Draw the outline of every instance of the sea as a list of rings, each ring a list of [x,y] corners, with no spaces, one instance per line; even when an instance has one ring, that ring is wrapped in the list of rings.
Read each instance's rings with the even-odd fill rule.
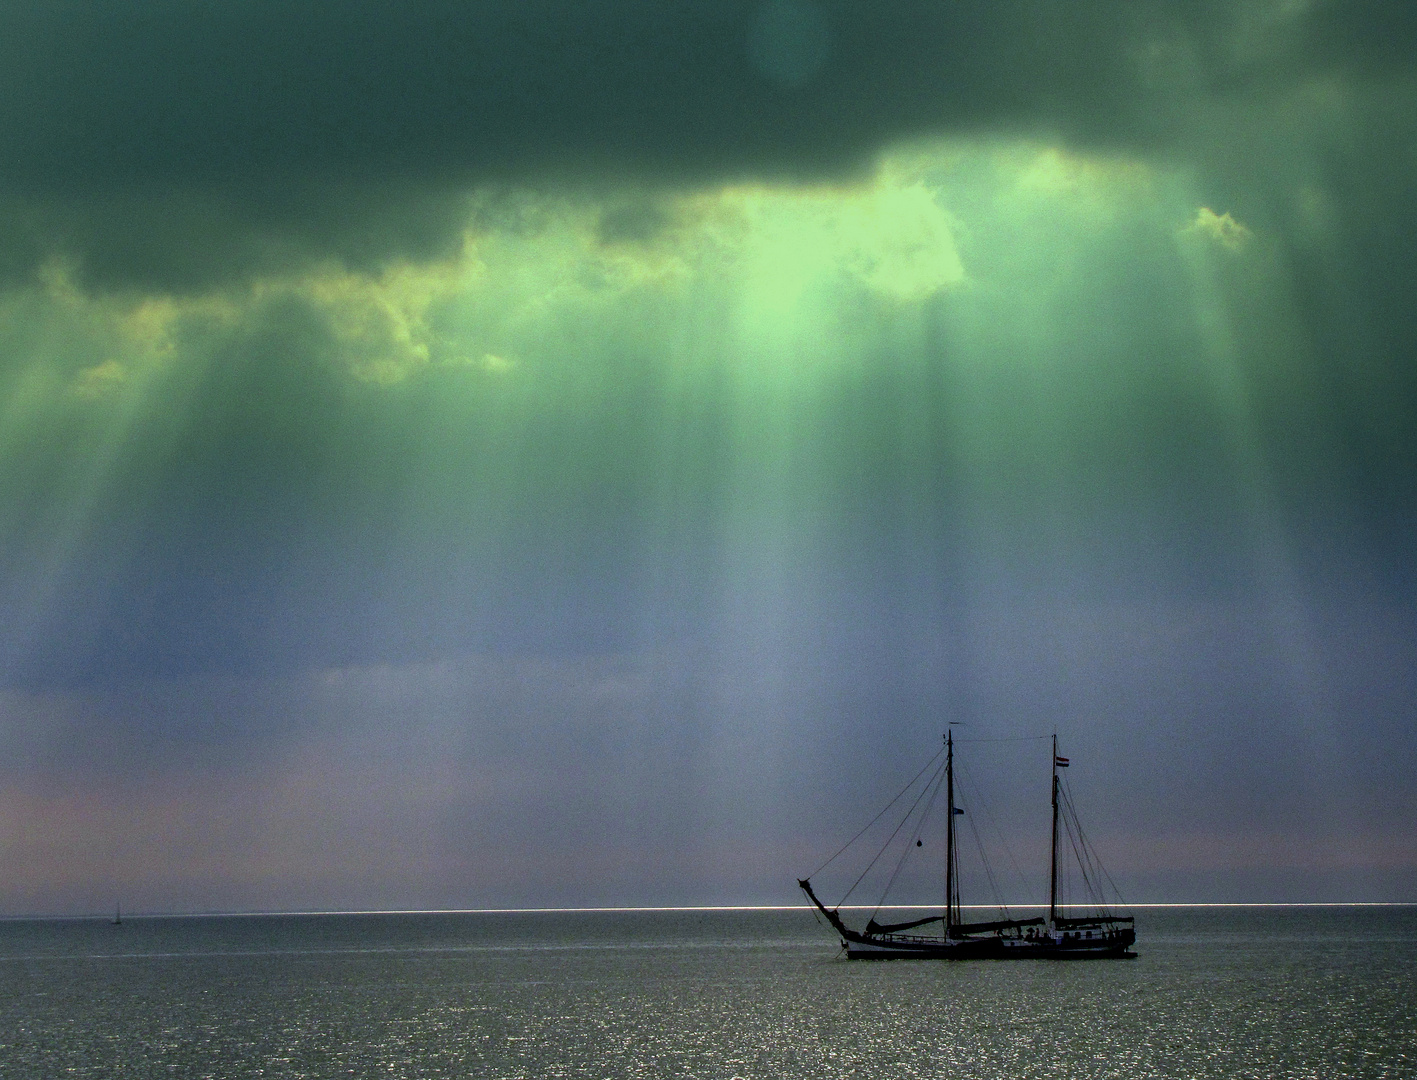
[[[1417,1078],[1417,907],[1154,907],[1137,909],[1136,959],[1093,961],[845,961],[834,934],[807,909],[575,911],[270,915],[0,921],[0,1077],[19,1078],[577,1078],[1177,1078]]]

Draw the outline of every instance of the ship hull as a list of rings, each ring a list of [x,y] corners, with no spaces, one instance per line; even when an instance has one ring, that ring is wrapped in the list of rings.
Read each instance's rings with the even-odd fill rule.
[[[938,960],[1029,959],[1070,960],[1134,958],[1136,954],[1129,950],[1135,939],[1135,933],[1129,929],[1098,939],[1063,940],[992,937],[976,939],[946,940],[856,935],[843,941],[849,960],[934,959]]]

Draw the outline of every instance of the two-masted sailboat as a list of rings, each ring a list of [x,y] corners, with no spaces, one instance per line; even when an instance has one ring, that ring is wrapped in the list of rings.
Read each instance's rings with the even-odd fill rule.
[[[944,787],[947,797],[944,913],[903,922],[880,924],[872,916],[862,931],[849,928],[840,917],[840,907],[828,908],[815,893],[807,877],[797,882],[812,903],[840,936],[849,959],[930,959],[1039,958],[1072,959],[1131,957],[1135,934],[1134,917],[1114,913],[1096,896],[1088,914],[1080,914],[1059,900],[1060,816],[1072,809],[1060,786],[1059,769],[1069,766],[1069,761],[1057,753],[1057,736],[1052,737],[1052,823],[1048,917],[968,922],[964,917],[960,900],[956,817],[965,811],[956,805],[953,732],[945,733]],[[923,929],[938,923],[938,932],[932,935]],[[1074,827],[1069,835],[1082,836],[1080,827]]]

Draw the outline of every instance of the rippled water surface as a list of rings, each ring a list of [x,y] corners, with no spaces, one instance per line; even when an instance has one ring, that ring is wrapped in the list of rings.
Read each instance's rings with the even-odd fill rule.
[[[0,923],[0,1076],[20,1077],[841,1077],[1256,1077],[1417,1077],[1417,908],[1154,909],[1138,912],[1138,960],[1083,962],[844,962],[831,935],[806,912],[689,912],[215,917]]]

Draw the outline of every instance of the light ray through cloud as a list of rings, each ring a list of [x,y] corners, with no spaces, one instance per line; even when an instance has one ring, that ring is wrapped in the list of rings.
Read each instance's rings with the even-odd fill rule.
[[[1178,233],[1178,243],[1190,276],[1204,351],[1202,358],[1225,423],[1232,472],[1241,496],[1244,527],[1276,651],[1283,661],[1293,723],[1288,732],[1308,745],[1308,761],[1325,760],[1334,756],[1330,722],[1323,709],[1325,675],[1306,604],[1293,568],[1290,543],[1258,424],[1232,321],[1234,317],[1223,282],[1225,261],[1243,259],[1256,240],[1250,230],[1227,213],[1220,215],[1203,206],[1190,226]],[[1305,349],[1307,342],[1291,342],[1291,348]]]
[[[1410,783],[1388,801],[1394,770],[1412,755],[1405,593],[1382,609],[1359,574],[1409,566],[1380,530],[1331,551],[1314,546],[1319,525],[1357,534],[1367,509],[1342,491],[1355,466],[1343,433],[1383,407],[1302,320],[1295,242],[1250,204],[1218,200],[1192,162],[1134,147],[988,133],[888,143],[874,166],[810,176],[468,185],[452,243],[367,265],[332,256],[174,289],[106,289],[91,275],[13,287],[5,297],[3,604],[3,850],[28,869],[0,899],[11,911],[102,909],[114,890],[157,909],[778,901],[794,874],[957,717],[981,732],[1062,729],[1095,774],[1099,841],[1133,857],[1138,899],[1399,896],[1417,871],[1398,822],[1414,802]],[[1363,833],[1351,848],[1304,814],[1317,803]],[[1315,194],[1309,203],[1319,246],[1341,213]],[[1390,466],[1409,437],[1394,419],[1382,437]],[[1324,395],[1335,381],[1360,402],[1349,416]],[[1396,485],[1388,511],[1399,536],[1408,510]]]

